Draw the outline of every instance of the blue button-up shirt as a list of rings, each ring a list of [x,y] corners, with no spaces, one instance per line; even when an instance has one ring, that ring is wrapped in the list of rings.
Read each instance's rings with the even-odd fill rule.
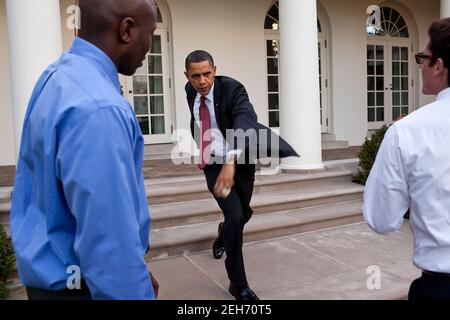
[[[144,145],[141,131],[131,106],[121,95],[117,69],[108,56],[95,46],[84,40],[76,38],[69,52],[63,54],[60,59],[48,68],[38,80],[29,104],[24,124],[11,211],[11,229],[20,279],[25,286],[51,290],[66,290],[75,265],[80,268],[82,278],[86,281],[94,299],[155,299],[144,257],[149,241],[150,220],[142,172],[143,150]]]

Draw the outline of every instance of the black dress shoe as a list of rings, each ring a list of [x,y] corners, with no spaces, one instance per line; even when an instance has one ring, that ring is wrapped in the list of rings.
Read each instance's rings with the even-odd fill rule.
[[[248,286],[242,289],[240,289],[234,285],[230,284],[229,289],[230,294],[238,301],[258,301],[259,299],[258,297]]]
[[[221,259],[225,251],[224,245],[223,242],[222,230],[223,226],[223,222],[219,224],[218,229],[218,238],[214,241],[213,246],[213,254],[215,259]]]

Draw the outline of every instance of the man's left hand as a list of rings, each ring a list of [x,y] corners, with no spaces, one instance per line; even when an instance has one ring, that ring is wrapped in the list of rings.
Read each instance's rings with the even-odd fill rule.
[[[217,179],[216,184],[214,188],[214,194],[217,198],[226,199],[230,193],[232,188],[234,184],[234,179],[236,168],[235,161],[224,164],[224,165],[218,178]]]

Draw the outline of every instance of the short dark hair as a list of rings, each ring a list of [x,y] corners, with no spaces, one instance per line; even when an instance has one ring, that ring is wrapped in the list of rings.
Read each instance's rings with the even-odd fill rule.
[[[214,60],[212,56],[207,52],[203,50],[197,50],[187,55],[185,67],[186,67],[186,71],[189,71],[190,65],[193,63],[198,63],[202,62],[207,61],[213,66],[214,66]]]
[[[431,25],[428,32],[430,40],[429,44],[429,48],[432,54],[431,65],[434,65],[439,58],[443,59],[444,65],[447,69],[450,69],[450,18],[446,18],[435,22]],[[448,83],[450,86],[450,76],[448,79]]]

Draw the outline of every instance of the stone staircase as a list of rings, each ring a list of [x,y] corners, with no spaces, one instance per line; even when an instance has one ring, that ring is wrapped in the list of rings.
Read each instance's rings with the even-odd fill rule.
[[[307,174],[280,174],[272,176],[257,176],[252,204],[254,216],[246,228],[244,236],[246,242],[268,239],[331,227],[361,221],[361,212],[363,187],[352,183],[352,172],[338,170]],[[221,210],[207,190],[203,177],[191,177],[193,178],[168,179],[151,181],[147,187],[152,218],[151,247],[149,258],[159,258],[185,254],[189,252],[205,250],[209,248],[217,235],[217,225],[222,219]]]
[[[336,134],[325,133],[323,134],[322,135],[322,150],[330,150],[341,149],[345,149],[349,147],[349,142],[347,141],[336,140]]]
[[[252,205],[254,216],[245,229],[244,238],[245,243],[261,240],[265,240],[335,227],[362,221],[362,203],[363,187],[352,182],[352,171],[343,169],[331,169],[321,172],[303,174],[285,173],[274,175],[257,175]],[[192,177],[164,178],[145,181],[152,219],[151,238],[151,249],[145,260],[152,261],[210,249],[217,235],[217,225],[223,219],[220,209],[208,191],[203,176]],[[0,222],[9,234],[9,218],[11,189],[3,189],[0,193]],[[17,279],[11,279],[11,283],[15,283],[15,290],[17,290]]]

